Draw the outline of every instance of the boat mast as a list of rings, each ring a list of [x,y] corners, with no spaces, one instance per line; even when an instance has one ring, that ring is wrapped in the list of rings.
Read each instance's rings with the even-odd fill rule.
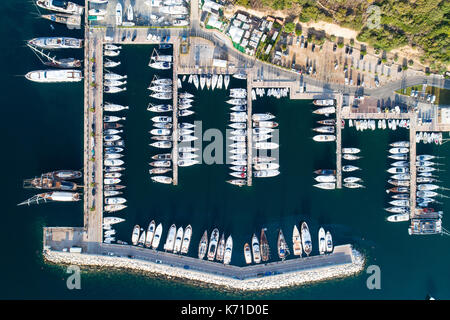
[[[59,65],[60,64],[58,60],[56,59],[56,55],[55,57],[51,57],[50,55],[45,53],[43,50],[39,50],[39,49],[33,46],[28,43],[27,42],[27,46],[34,51],[37,56],[43,64],[45,64],[39,56],[38,54],[46,58],[53,63],[57,65]]]

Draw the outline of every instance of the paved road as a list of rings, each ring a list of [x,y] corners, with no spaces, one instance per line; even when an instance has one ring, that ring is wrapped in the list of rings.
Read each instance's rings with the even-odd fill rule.
[[[139,247],[126,245],[106,244],[101,244],[101,254],[114,253],[115,256],[132,257],[137,259],[160,263],[169,266],[188,269],[240,279],[254,278],[262,274],[286,273],[290,272],[347,264],[352,262],[350,246],[343,246],[343,250],[338,250],[333,254],[292,259],[264,264],[241,267],[203,260],[185,256]]]

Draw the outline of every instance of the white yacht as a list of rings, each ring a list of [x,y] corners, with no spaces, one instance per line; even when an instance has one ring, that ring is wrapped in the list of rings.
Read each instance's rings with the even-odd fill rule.
[[[25,76],[27,79],[35,82],[46,83],[69,82],[78,82],[82,80],[82,74],[80,70],[39,70],[28,72]]]

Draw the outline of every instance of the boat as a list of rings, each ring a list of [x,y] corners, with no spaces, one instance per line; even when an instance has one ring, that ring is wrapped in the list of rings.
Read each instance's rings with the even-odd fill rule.
[[[181,254],[187,254],[189,249],[189,246],[192,234],[192,229],[191,225],[188,225],[185,230],[184,233],[183,240],[181,246]]]
[[[252,120],[255,121],[267,121],[272,119],[276,117],[272,114],[267,112],[268,113],[257,113],[252,115]]]
[[[250,247],[248,243],[245,243],[244,248],[244,256],[246,264],[251,264],[252,260],[251,253],[251,251]]]
[[[397,214],[391,215],[387,217],[387,221],[392,222],[401,222],[408,221],[410,218],[410,214],[408,213],[400,213],[402,214]]]
[[[313,186],[321,189],[330,190],[334,190],[336,187],[335,183],[317,183],[319,184],[314,184]]]
[[[132,21],[133,19],[133,7],[130,3],[129,6],[127,8],[127,19],[128,21]]]
[[[122,19],[123,14],[122,10],[122,6],[120,2],[119,1],[116,5],[115,10],[115,20],[116,26],[118,26],[122,25],[123,21],[123,17]]]
[[[147,230],[145,243],[145,247],[150,248],[152,243],[155,231],[155,229],[156,225],[154,220],[152,220],[149,225]]]
[[[91,16],[102,16],[106,15],[106,12],[108,12],[104,9],[91,9],[88,11],[88,15]]]
[[[166,184],[170,184],[172,183],[172,179],[171,177],[163,176],[154,176],[150,178],[155,182],[163,183]]]
[[[198,148],[190,147],[179,147],[178,151],[182,153],[189,153],[199,151],[199,149]]]
[[[409,213],[409,207],[403,207],[393,206],[395,207],[391,207],[384,209],[389,212],[398,214]]]
[[[199,157],[198,155],[191,153],[179,153],[179,159],[182,160],[186,160],[193,159]]]
[[[260,244],[261,258],[263,262],[265,262],[269,260],[270,256],[270,250],[269,246],[265,233],[265,228],[261,229],[260,240]]]
[[[313,104],[317,106],[333,106],[334,104],[334,99],[322,99],[316,100],[318,99],[314,100],[313,99]]]
[[[171,130],[169,129],[161,129],[157,128],[155,129],[151,129],[149,133],[153,135],[169,135],[171,134]]]
[[[151,84],[152,83],[154,85],[171,86],[173,82],[172,83],[172,79],[168,78],[159,78],[152,80]]]
[[[293,242],[293,254],[297,256],[301,256],[302,254],[301,239],[300,234],[296,225],[294,225],[293,232],[292,240]]]
[[[247,181],[243,179],[235,179],[231,180],[227,180],[226,182],[231,184],[236,185],[240,187],[246,185],[247,185]]]
[[[314,173],[318,175],[334,175],[336,174],[336,170],[328,169],[317,169],[319,170],[315,170]]]
[[[280,228],[278,236],[277,245],[278,255],[280,259],[284,260],[290,253],[289,249],[284,237],[282,230]]]
[[[366,188],[362,185],[357,183],[344,183],[344,187],[353,189],[360,188]]]
[[[238,79],[243,80],[247,79],[247,74],[246,76],[245,72],[238,72],[240,73],[236,73],[232,75],[234,78]]]
[[[103,220],[103,225],[111,225],[120,223],[125,221],[125,219],[117,217],[104,217]]]
[[[229,75],[225,75],[224,78],[224,84],[226,91],[228,88],[228,86],[230,81],[230,77]]]
[[[187,159],[185,160],[179,160],[178,162],[178,166],[181,167],[185,167],[194,165],[200,163],[198,162],[200,161],[191,159]]]
[[[322,134],[324,135],[317,135],[313,137],[313,140],[317,142],[325,142],[334,141],[336,140],[336,136],[334,135],[328,135]]]
[[[346,165],[342,167],[342,171],[345,172],[350,172],[358,170],[362,170],[360,168],[352,165]]]
[[[326,251],[327,253],[331,253],[333,250],[333,245],[332,236],[329,230],[328,232],[327,230],[325,238],[326,240]]]
[[[223,263],[226,265],[230,264],[232,255],[233,241],[231,235],[227,238],[225,245],[225,250],[224,254]]]
[[[226,102],[233,105],[243,105],[247,103],[246,99],[238,98],[235,98],[231,99],[226,101]]]
[[[257,149],[267,150],[270,149],[275,149],[279,147],[279,145],[277,143],[273,142],[256,142],[254,146]]]
[[[394,154],[401,154],[408,153],[409,151],[409,149],[404,147],[397,147],[389,149],[389,153]]]
[[[336,182],[336,177],[333,175],[320,175],[314,178],[317,182],[324,183],[328,183],[332,182],[332,183]]]
[[[83,13],[84,7],[81,6],[75,3],[67,1],[55,0],[37,0],[36,3],[39,7],[49,10],[59,12],[76,15],[80,15]]]
[[[273,177],[278,175],[281,173],[277,170],[259,170],[254,172],[254,177]]]
[[[262,162],[254,164],[255,171],[256,170],[275,170],[279,168],[279,164],[275,163],[269,163]]]
[[[169,229],[168,234],[166,240],[166,242],[164,246],[164,250],[171,252],[174,249],[175,239],[177,231],[175,224],[172,224],[170,228]]]
[[[105,159],[104,161],[104,165],[107,166],[120,166],[125,163],[124,162],[124,161],[119,159]]]
[[[104,107],[103,108],[104,111],[112,112],[116,112],[128,109],[130,108],[127,106],[118,105],[118,104],[105,103]]]
[[[432,155],[417,155],[416,158],[417,161],[427,161],[432,160],[436,158],[436,156]]]
[[[313,128],[313,132],[314,131],[321,133],[329,133],[331,134],[335,132],[335,128],[332,126],[320,126],[322,127]]]
[[[152,243],[151,245],[153,249],[157,249],[159,245],[161,239],[162,231],[162,225],[163,224],[159,223],[155,230],[155,231]]]
[[[143,247],[145,242],[146,236],[146,232],[144,231],[143,230],[139,238],[138,245],[139,246]]]
[[[387,156],[390,158],[396,160],[407,160],[408,158],[408,154],[404,153],[406,154],[394,154]]]
[[[205,230],[203,235],[199,244],[198,255],[199,259],[203,259],[207,251],[208,245],[207,231]]]
[[[336,122],[335,119],[326,119],[322,120],[318,120],[317,123],[322,125],[333,126],[334,126]]]
[[[410,180],[410,174],[396,174],[392,176],[392,179],[397,180]]]
[[[82,74],[80,70],[38,70],[34,71],[28,72],[25,76],[28,80],[41,83],[49,83],[70,82],[78,82],[82,80]]]
[[[419,190],[421,191],[417,191],[416,195],[418,196],[416,197],[427,198],[431,198],[439,195],[435,192],[434,191],[424,190]]]
[[[195,112],[191,110],[181,109],[183,110],[179,110],[178,112],[178,116],[180,117],[187,116],[194,114]]]
[[[74,38],[66,37],[40,37],[38,38],[34,38],[28,41],[28,44],[37,47],[44,49],[50,50],[55,49],[77,49],[83,47],[83,40]]]
[[[236,122],[234,123],[230,123],[229,126],[234,129],[246,129],[246,123],[244,122]]]
[[[197,75],[193,75],[192,80],[196,89],[198,89],[199,83],[198,77]]]
[[[158,168],[149,169],[149,174],[164,174],[171,171],[173,169],[169,168],[165,168],[157,167]],[[171,181],[169,178],[169,183],[171,183]]]
[[[163,100],[171,100],[172,98],[172,93],[170,92],[155,92],[149,95],[149,96],[156,99]]]
[[[253,234],[252,239],[252,247],[253,259],[254,263],[258,263],[257,264],[261,262],[261,258],[260,247],[258,239],[255,234]]]
[[[393,147],[398,147],[396,148],[400,147],[409,148],[410,143],[408,142],[410,141],[399,141],[397,142],[391,143],[390,146]]]
[[[397,161],[391,164],[394,167],[407,167],[409,166],[409,162],[407,161]]]
[[[321,227],[319,230],[318,237],[319,248],[319,252],[321,255],[325,253],[327,251],[327,247],[326,238],[325,230]]]
[[[409,200],[405,199],[399,199],[391,201],[388,203],[394,206],[404,207],[409,206]]]
[[[176,234],[174,247],[173,248],[173,253],[177,253],[180,252],[183,238],[183,233],[184,235],[183,228],[181,227],[179,227]]]
[[[327,107],[319,108],[313,111],[314,114],[324,115],[327,116],[331,114],[335,113],[336,110],[334,106],[332,107]]]
[[[110,204],[105,206],[104,209],[105,212],[116,212],[122,210],[128,206],[121,204]]]
[[[79,27],[81,24],[81,18],[79,15],[63,14],[57,13],[55,14],[45,14],[40,16],[43,18],[49,20],[56,23],[66,24],[69,27]]]
[[[224,257],[225,249],[225,239],[224,232],[221,237],[217,247],[216,258],[217,261],[223,261]]]
[[[362,157],[351,154],[343,154],[343,159],[351,161],[353,160],[357,160],[361,158]]]
[[[409,192],[409,188],[407,187],[394,187],[387,190],[388,194],[389,192],[400,193],[405,193]]]
[[[140,237],[140,227],[139,225],[135,225],[133,229],[132,236],[131,240],[133,245],[137,245]]]
[[[395,186],[408,186],[410,185],[410,181],[408,180],[399,180],[389,179],[388,182],[389,183]]]
[[[166,167],[166,168],[171,166],[171,161],[169,160],[157,160],[159,161],[154,161],[150,163],[151,166],[158,167]]]
[[[309,256],[312,250],[312,245],[311,238],[308,226],[306,222],[303,222],[301,226],[301,231],[302,245],[303,249],[307,256]]]
[[[392,167],[387,170],[388,173],[394,174],[398,174],[407,173],[409,172],[409,168],[407,167]]]
[[[168,70],[172,67],[172,63],[164,61],[157,61],[149,63],[149,66],[152,68],[160,70]]]
[[[148,91],[149,90],[156,92],[162,92],[164,93],[171,92],[173,91],[172,86],[166,85],[152,85],[148,87]]]

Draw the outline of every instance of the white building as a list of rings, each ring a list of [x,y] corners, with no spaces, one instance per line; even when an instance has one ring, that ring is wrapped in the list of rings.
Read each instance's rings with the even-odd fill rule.
[[[209,0],[204,0],[204,3],[202,9],[204,11],[212,13],[218,13],[219,9],[221,9],[223,6],[213,1]]]
[[[228,32],[233,42],[238,43],[240,43],[243,35],[244,34],[244,30],[241,29],[233,25],[232,25],[229,30]]]

